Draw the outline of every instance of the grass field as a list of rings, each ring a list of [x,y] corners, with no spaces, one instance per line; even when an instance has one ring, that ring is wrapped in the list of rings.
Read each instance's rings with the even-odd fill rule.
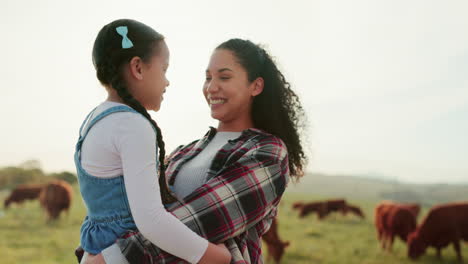
[[[373,209],[378,200],[350,200],[350,203],[356,204],[362,207],[367,217],[364,221],[352,216],[330,215],[325,221],[319,222],[314,215],[300,220],[296,213],[290,209],[291,203],[297,200],[308,200],[319,199],[323,197],[291,192],[287,192],[281,204],[279,214],[279,231],[282,239],[291,241],[291,245],[287,249],[282,263],[287,264],[331,263],[358,264],[437,263],[455,263],[455,255],[452,245],[441,252],[444,260],[440,261],[435,257],[435,250],[429,249],[426,255],[416,262],[408,260],[406,256],[406,247],[400,240],[396,240],[393,254],[381,252],[377,242],[372,220],[373,216]],[[74,249],[79,243],[79,230],[85,211],[77,191],[69,216],[63,215],[61,219],[55,222],[46,224],[45,215],[40,209],[37,201],[28,202],[21,206],[15,206],[6,211],[0,210],[0,263],[4,264],[29,263],[41,264],[62,263],[76,263],[73,253]],[[464,243],[462,247],[464,257],[468,259],[468,244]],[[0,192],[0,202],[5,198],[8,192]]]

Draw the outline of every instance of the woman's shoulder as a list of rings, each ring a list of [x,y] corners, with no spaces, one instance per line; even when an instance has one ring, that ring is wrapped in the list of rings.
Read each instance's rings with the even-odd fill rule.
[[[246,130],[245,130],[242,135],[241,137],[245,137],[245,141],[251,141],[260,146],[275,146],[278,148],[286,148],[286,145],[281,138],[275,135],[260,129],[254,128],[250,128]]]
[[[281,162],[288,159],[288,153],[286,145],[283,140],[279,137],[263,130],[254,128],[249,129],[244,131],[242,137],[244,137],[242,146],[239,148],[242,152],[246,151],[244,155],[253,156],[257,158],[263,159],[265,158],[274,161]]]

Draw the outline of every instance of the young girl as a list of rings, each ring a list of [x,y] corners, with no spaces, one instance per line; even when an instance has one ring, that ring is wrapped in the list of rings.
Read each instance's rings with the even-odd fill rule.
[[[93,62],[97,73],[97,77],[108,93],[108,99],[99,105],[88,115],[80,129],[80,134],[75,153],[75,160],[81,193],[87,208],[87,215],[81,228],[81,245],[86,253],[81,263],[85,263],[87,254],[97,254],[110,245],[128,230],[138,230],[155,245],[191,263],[230,263],[230,252],[222,245],[214,245],[196,234],[165,210],[163,202],[169,202],[174,200],[166,186],[164,162],[165,152],[161,131],[146,110],[158,111],[166,88],[170,84],[165,76],[169,60],[169,51],[163,36],[144,24],[133,20],[121,19],[112,22],[101,29],[95,41],[93,49]],[[127,260],[105,259],[110,263],[120,263]]]

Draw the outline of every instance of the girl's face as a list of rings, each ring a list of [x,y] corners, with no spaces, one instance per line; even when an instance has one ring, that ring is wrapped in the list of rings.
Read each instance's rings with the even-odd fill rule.
[[[210,59],[208,67],[206,71],[206,79],[203,88],[203,93],[211,109],[211,114],[213,118],[225,123],[242,122],[246,120],[251,120],[251,108],[254,96],[258,95],[261,91],[263,87],[263,80],[260,80],[262,85],[260,90],[258,79],[253,82],[249,82],[246,70],[238,63],[235,56],[231,51],[223,49],[219,49],[214,51]]]
[[[166,87],[169,86],[169,82],[166,77],[166,72],[169,65],[169,51],[165,42],[161,41],[158,45],[158,50],[157,54],[153,55],[150,61],[142,64],[142,78],[138,85],[138,89],[135,89],[132,93],[135,98],[147,109],[157,111],[159,110],[163,99],[163,95],[166,90]]]

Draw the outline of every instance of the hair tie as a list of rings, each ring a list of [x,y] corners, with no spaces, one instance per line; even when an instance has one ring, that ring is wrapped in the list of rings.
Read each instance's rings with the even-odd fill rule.
[[[128,30],[127,26],[120,26],[116,28],[117,33],[122,36],[122,47],[123,49],[127,49],[133,47],[133,43],[132,42],[127,36]]]

